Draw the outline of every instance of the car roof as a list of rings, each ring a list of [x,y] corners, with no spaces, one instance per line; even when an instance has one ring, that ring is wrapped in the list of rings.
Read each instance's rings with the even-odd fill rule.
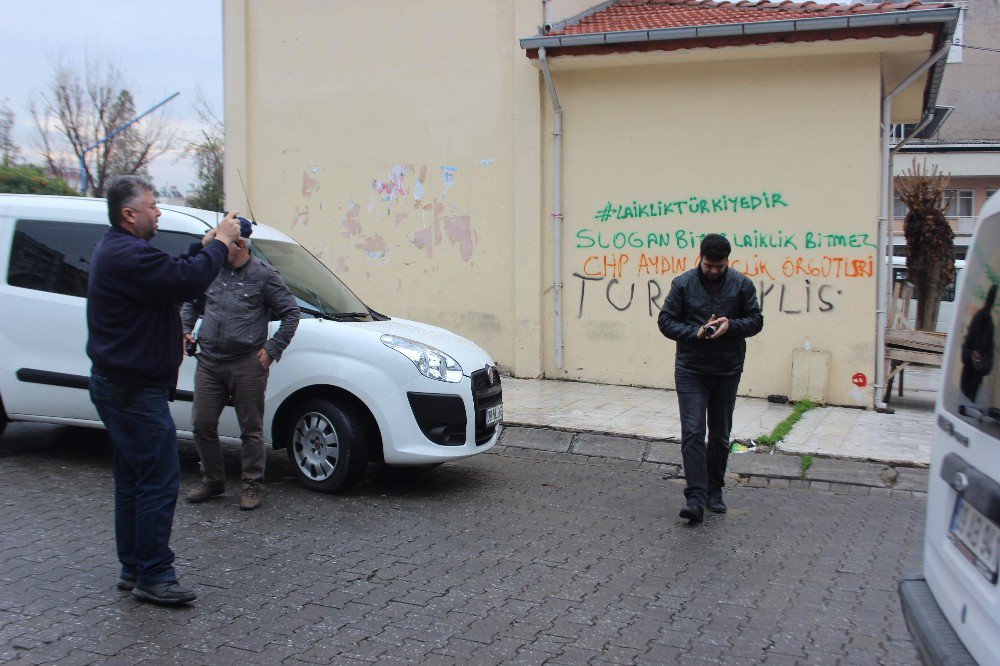
[[[92,224],[108,224],[107,201],[102,198],[50,195],[0,194],[0,215],[22,219],[73,221]],[[159,229],[203,235],[208,229],[215,227],[222,217],[221,213],[188,207],[163,204],[159,207],[162,213],[158,223]],[[255,224],[252,238],[290,242],[295,242],[292,238],[278,230],[263,224]]]

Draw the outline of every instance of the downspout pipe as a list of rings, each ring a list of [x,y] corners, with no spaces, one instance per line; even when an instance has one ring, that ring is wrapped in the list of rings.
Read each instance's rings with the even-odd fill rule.
[[[876,393],[875,407],[884,410],[887,406],[883,398],[886,381],[886,369],[885,334],[888,321],[889,279],[891,268],[888,251],[890,244],[889,218],[892,198],[892,162],[890,146],[891,134],[891,111],[892,103],[895,98],[947,54],[952,46],[948,43],[932,55],[917,68],[882,99],[881,191],[880,202],[880,216],[878,222],[878,260],[877,328],[876,335],[877,357],[875,389]]]
[[[563,367],[563,350],[562,309],[562,224],[563,220],[562,205],[562,125],[563,111],[558,99],[546,55],[546,48],[540,47],[538,57],[552,103],[554,115],[553,180],[553,210],[551,214],[553,221],[554,247],[553,268],[554,314],[554,328],[556,367],[560,371]]]

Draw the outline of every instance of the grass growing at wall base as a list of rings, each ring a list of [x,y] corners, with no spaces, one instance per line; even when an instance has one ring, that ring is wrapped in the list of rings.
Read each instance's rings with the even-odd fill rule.
[[[818,404],[809,400],[801,400],[795,403],[792,413],[776,426],[770,434],[762,435],[757,439],[757,444],[773,447],[786,436],[788,435],[791,430],[793,425],[799,421],[804,413],[814,408],[818,407]]]

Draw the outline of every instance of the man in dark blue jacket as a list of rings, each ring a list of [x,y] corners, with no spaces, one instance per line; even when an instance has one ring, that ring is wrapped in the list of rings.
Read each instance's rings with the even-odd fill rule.
[[[686,481],[685,504],[679,515],[693,523],[702,522],[706,505],[712,512],[723,513],[727,511],[722,495],[730,445],[729,439],[736,397],[746,351],[745,339],[759,333],[764,325],[753,282],[727,265],[732,246],[725,237],[718,234],[707,234],[701,242],[699,265],[674,279],[658,318],[659,330],[668,338],[677,341],[675,361],[675,387],[678,397],[682,434],[682,456]]]
[[[106,193],[111,226],[94,250],[90,265],[87,309],[88,333],[87,352],[92,362],[90,395],[114,445],[113,466],[115,481],[115,522],[117,553],[122,566],[118,587],[140,599],[166,604],[181,604],[195,600],[195,593],[180,586],[172,565],[174,558],[169,542],[179,486],[179,469],[176,430],[167,405],[176,385],[182,354],[182,335],[178,304],[201,295],[218,273],[227,256],[229,246],[240,234],[235,212],[226,216],[214,234],[193,245],[189,254],[173,257],[155,248],[148,242],[156,234],[159,212],[151,183],[132,175],[116,179]]]

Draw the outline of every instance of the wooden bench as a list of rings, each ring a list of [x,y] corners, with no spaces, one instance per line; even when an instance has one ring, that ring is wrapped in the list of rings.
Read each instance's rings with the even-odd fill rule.
[[[912,364],[941,367],[947,334],[934,332],[914,330],[909,323],[908,318],[913,288],[907,283],[894,285],[889,321],[885,333],[886,380],[883,402],[889,403],[894,378],[899,375],[898,395],[903,396],[903,371]]]

